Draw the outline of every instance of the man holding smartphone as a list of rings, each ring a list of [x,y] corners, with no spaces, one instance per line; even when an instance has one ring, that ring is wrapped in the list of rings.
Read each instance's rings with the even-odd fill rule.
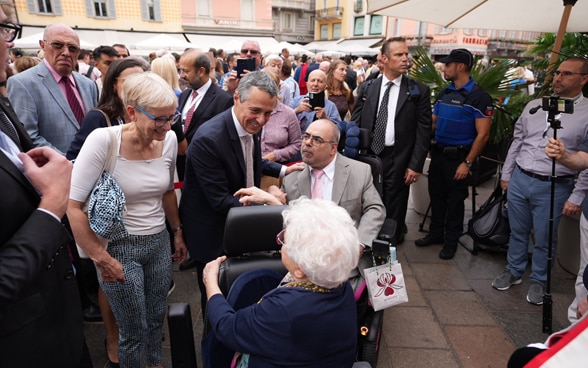
[[[327,119],[336,122],[340,120],[338,111],[334,103],[325,98],[326,81],[327,77],[323,71],[319,70],[314,70],[309,75],[307,83],[308,89],[308,94],[292,99],[289,106],[294,109],[300,123],[302,133],[304,133],[309,125],[314,121],[320,119]]]
[[[240,52],[240,57],[237,61],[236,69],[230,71],[230,75],[227,80],[227,87],[226,89],[228,93],[233,94],[237,88],[240,79],[245,74],[260,70],[262,55],[259,43],[253,40],[247,40],[243,42]],[[253,59],[254,64],[250,63]]]

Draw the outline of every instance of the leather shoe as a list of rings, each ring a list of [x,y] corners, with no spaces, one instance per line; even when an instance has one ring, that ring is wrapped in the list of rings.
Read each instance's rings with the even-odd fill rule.
[[[443,239],[439,238],[436,238],[429,235],[425,236],[425,237],[415,240],[415,245],[421,247],[427,246],[435,244],[443,244]]]
[[[179,270],[183,271],[186,270],[193,268],[196,266],[196,260],[191,258],[187,258],[183,263],[179,265]]]
[[[451,244],[445,243],[440,253],[439,254],[439,258],[446,260],[452,259],[455,255],[457,248],[457,244]]]
[[[102,318],[99,307],[94,304],[91,304],[83,310],[83,317],[84,321],[89,322],[98,322],[102,321]]]

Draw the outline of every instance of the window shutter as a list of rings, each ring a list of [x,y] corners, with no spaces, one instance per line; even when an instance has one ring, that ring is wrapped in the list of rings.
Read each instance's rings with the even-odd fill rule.
[[[112,19],[116,18],[116,9],[114,0],[108,0],[107,6],[108,12],[108,17]]]
[[[53,0],[54,12],[55,15],[60,15],[64,14],[62,12],[61,0]]]
[[[27,8],[29,13],[32,14],[37,14],[38,12],[35,6],[35,1],[33,0],[28,0],[26,1],[27,5]]]
[[[93,1],[91,0],[85,0],[86,12],[87,17],[95,18],[93,17],[95,17],[93,5]]]
[[[161,11],[161,7],[160,0],[154,0],[154,15],[155,21],[162,21]]]
[[[142,20],[147,21],[149,20],[149,14],[146,0],[141,0],[140,2],[141,8],[141,12]]]

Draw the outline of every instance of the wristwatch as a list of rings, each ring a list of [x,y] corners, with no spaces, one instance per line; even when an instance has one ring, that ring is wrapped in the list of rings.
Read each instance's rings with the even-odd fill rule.
[[[472,162],[467,160],[466,158],[464,161],[464,162],[468,168],[469,169],[471,168],[473,163]]]

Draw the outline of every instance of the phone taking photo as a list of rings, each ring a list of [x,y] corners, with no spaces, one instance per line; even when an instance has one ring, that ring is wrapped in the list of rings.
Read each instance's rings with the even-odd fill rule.
[[[325,93],[324,91],[316,93],[310,92],[309,93],[309,103],[311,106],[313,110],[317,107],[319,107],[324,108],[325,104]]]
[[[235,69],[237,72],[237,78],[241,78],[242,75],[245,70],[251,72],[255,71],[255,58],[240,58],[238,59],[237,60],[237,66],[236,64]]]

